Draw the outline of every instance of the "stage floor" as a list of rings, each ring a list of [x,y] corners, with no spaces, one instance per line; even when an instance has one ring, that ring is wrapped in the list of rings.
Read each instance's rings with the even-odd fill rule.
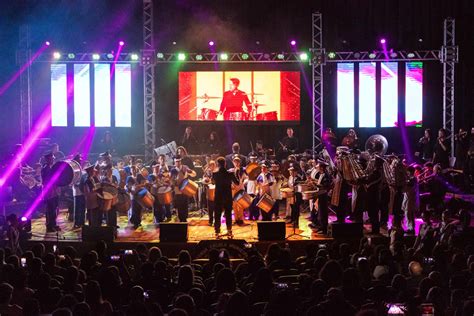
[[[119,228],[117,234],[116,242],[131,242],[136,243],[140,242],[153,243],[159,242],[159,235],[160,231],[159,227],[153,224],[152,212],[144,212],[142,219],[142,226],[135,230],[132,227],[128,222],[127,216],[123,215],[118,217],[118,222]],[[67,220],[67,210],[61,210],[58,219],[58,224],[62,230],[58,233],[46,233],[45,220],[44,216],[32,220],[32,241],[62,241],[77,242],[81,241],[81,228],[73,228],[73,223]],[[197,242],[204,240],[215,239],[214,228],[208,225],[208,215],[202,215],[197,211],[193,211],[188,219],[188,242]],[[308,212],[301,213],[299,226],[293,235],[293,226],[290,224],[286,224],[286,235],[290,241],[307,240],[328,241],[334,239],[328,236],[315,233],[308,225],[310,222],[308,218],[309,214]],[[234,239],[242,239],[248,242],[258,242],[258,237],[257,222],[246,220],[244,226],[233,225],[233,229]],[[221,233],[225,235],[226,231],[225,220],[222,220]],[[370,232],[370,225],[364,224],[364,236]],[[416,231],[418,231],[418,227],[422,219],[416,219]],[[283,219],[285,214],[282,209],[279,217]],[[387,232],[382,229],[381,233],[386,236]],[[330,216],[330,221],[335,220],[335,216]]]

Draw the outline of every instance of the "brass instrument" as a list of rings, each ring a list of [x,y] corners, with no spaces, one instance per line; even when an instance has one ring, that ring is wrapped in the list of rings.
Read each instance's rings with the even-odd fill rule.
[[[395,186],[397,187],[404,186],[407,180],[407,175],[406,170],[401,160],[397,157],[391,161],[385,160],[383,164],[383,174],[386,181],[390,186]]]
[[[374,154],[385,155],[388,149],[388,141],[383,135],[377,134],[374,135],[370,136],[367,140],[365,144],[365,150],[372,154]]]
[[[340,158],[342,169],[342,173],[343,179],[349,182],[356,182],[366,177],[367,177],[366,169],[365,171],[357,160],[357,155],[350,153],[343,153]]]

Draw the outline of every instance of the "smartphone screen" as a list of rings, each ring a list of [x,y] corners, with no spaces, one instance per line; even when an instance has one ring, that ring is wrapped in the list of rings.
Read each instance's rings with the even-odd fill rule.
[[[387,315],[405,315],[405,314],[407,310],[405,304],[393,303],[388,303],[387,306],[388,312],[387,310]]]

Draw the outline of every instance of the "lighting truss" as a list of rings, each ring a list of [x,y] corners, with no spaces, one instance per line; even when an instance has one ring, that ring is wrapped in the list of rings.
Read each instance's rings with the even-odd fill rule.
[[[219,59],[222,52],[214,53],[186,53],[185,56],[186,56],[185,60],[179,60],[178,55],[183,53],[162,53],[158,52],[156,60],[156,63],[173,63],[177,62],[182,63],[217,63],[215,62],[224,63],[279,63],[300,62],[304,62],[299,57],[302,52],[286,52],[264,53],[263,52],[257,53],[244,52],[236,53],[227,53],[227,59],[225,60]]]
[[[59,63],[78,63],[82,62],[99,63],[114,63],[115,56],[114,54],[114,58],[108,58],[106,53],[76,53],[72,52],[75,58],[69,58],[68,55],[69,53],[65,52],[67,53],[63,53],[60,59],[54,59],[53,54],[55,53],[46,54],[42,54],[34,61],[36,62]],[[139,57],[136,61],[132,56],[134,55],[141,56],[137,53],[122,53],[117,57],[116,63],[128,63],[126,64],[135,63],[140,63]],[[100,58],[97,60],[92,57],[96,54],[100,54]]]
[[[312,57],[310,61],[312,68],[312,144],[313,156],[322,145],[323,119],[323,103],[324,99],[323,90],[323,67],[325,58],[325,51],[323,47],[322,36],[323,33],[322,14],[318,12],[312,14],[312,50],[311,48]]]
[[[400,51],[395,51],[388,54],[389,55],[393,53],[396,54],[396,57],[391,57],[387,58],[387,55],[382,51],[376,51],[368,52],[370,51],[352,52],[334,52],[335,56],[334,58],[328,58],[326,54],[325,63],[353,62],[368,61],[435,61],[441,59],[441,50],[422,50],[414,51],[402,50]]]
[[[21,142],[30,134],[32,123],[32,106],[31,83],[31,67],[27,67],[25,71],[20,73],[19,82],[20,80],[20,140]],[[26,24],[19,27],[19,44],[17,52],[17,63],[20,67],[28,62],[31,58],[30,30],[29,25]]]

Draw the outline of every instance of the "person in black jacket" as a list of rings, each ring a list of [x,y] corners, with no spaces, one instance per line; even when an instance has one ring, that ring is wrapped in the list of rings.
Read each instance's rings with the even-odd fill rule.
[[[220,157],[217,159],[217,163],[219,170],[213,173],[213,180],[215,184],[215,210],[214,223],[216,238],[220,238],[220,231],[222,210],[224,210],[224,215],[226,219],[227,235],[231,238],[233,237],[232,230],[232,189],[231,187],[232,183],[238,184],[238,181],[234,174],[226,170],[226,162],[224,157]]]

